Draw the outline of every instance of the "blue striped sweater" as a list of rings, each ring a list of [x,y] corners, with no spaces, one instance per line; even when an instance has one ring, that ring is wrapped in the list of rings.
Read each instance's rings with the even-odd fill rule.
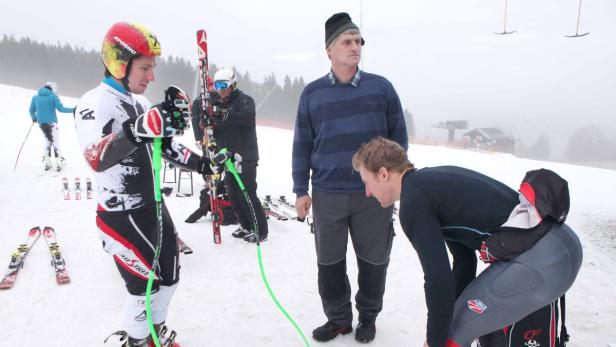
[[[360,145],[377,136],[382,136],[397,142],[407,150],[408,138],[403,112],[398,95],[390,82],[383,77],[358,70],[353,80],[346,84],[336,82],[331,72],[307,85],[300,98],[294,136],[292,160],[293,192],[299,197],[307,194],[309,180],[312,179],[312,189],[317,191],[332,192],[355,192],[364,190],[364,186],[358,173],[353,171],[351,161],[353,155]]]

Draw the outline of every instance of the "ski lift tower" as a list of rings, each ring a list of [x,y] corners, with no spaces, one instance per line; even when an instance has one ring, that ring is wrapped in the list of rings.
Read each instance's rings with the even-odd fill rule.
[[[448,142],[451,142],[450,143],[455,141],[455,131],[457,130],[461,130],[468,129],[469,122],[466,120],[452,120],[450,121],[440,122],[432,127],[449,130],[448,131]]]

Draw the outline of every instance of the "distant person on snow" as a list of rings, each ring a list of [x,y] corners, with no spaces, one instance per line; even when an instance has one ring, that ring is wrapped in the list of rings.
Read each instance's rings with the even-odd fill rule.
[[[154,173],[152,165],[152,138],[163,138],[163,158],[177,166],[202,173],[212,173],[211,164],[175,141],[173,137],[184,129],[189,116],[189,103],[184,91],[172,86],[167,89],[164,101],[153,106],[142,95],[154,77],[155,60],[161,53],[159,42],[154,34],[141,25],[120,22],[113,25],[105,35],[102,47],[102,60],[106,70],[104,79],[99,85],[82,96],[76,110],[76,128],[81,149],[88,164],[97,172],[98,202],[96,222],[105,251],[112,256],[129,292],[123,310],[124,331],[120,331],[122,346],[153,346],[147,324],[145,300],[146,288],[156,246],[158,221],[155,197]],[[179,279],[179,268],[177,234],[164,201],[161,205],[162,223],[161,248],[151,297],[152,319],[159,336],[167,318],[168,308]],[[165,340],[170,336],[165,336],[160,339],[164,346],[178,346]],[[216,166],[222,165],[227,156],[218,156]]]
[[[582,263],[582,247],[576,234],[564,223],[569,207],[569,198],[567,182],[551,171],[543,169],[528,172],[520,187],[519,194],[502,183],[475,171],[453,166],[430,167],[417,170],[408,159],[406,150],[394,142],[378,137],[363,146],[353,155],[353,165],[365,184],[365,194],[377,199],[383,207],[393,206],[395,201],[400,201],[399,218],[404,232],[417,252],[424,274],[424,287],[427,310],[427,337],[423,347],[470,347],[475,339],[509,325],[555,301],[573,284]],[[480,260],[492,264],[476,278],[477,258],[474,251],[479,251]],[[453,266],[450,266],[447,248],[451,254]]]
[[[29,110],[30,116],[33,122],[38,123],[43,133],[45,140],[45,144],[43,154],[44,170],[48,172],[54,165],[54,161],[58,172],[64,168],[65,160],[61,153],[60,148],[56,111],[67,113],[74,113],[75,107],[70,108],[64,107],[57,93],[58,91],[56,82],[47,82],[44,86],[39,89],[37,95],[33,96],[31,102]],[[56,158],[53,162],[52,157]]]
[[[225,148],[240,155],[242,160],[240,176],[253,206],[256,217],[260,241],[266,240],[268,236],[268,227],[266,215],[257,193],[257,171],[259,156],[256,128],[256,109],[254,99],[237,87],[237,77],[232,69],[220,69],[214,76],[214,89],[216,93],[212,94],[213,115],[211,115],[214,125],[214,135],[219,149]],[[256,242],[253,217],[250,208],[243,195],[233,175],[226,173],[224,179],[227,192],[231,201],[231,206],[238,216],[240,223],[240,228],[233,232],[232,236],[250,242]],[[202,114],[201,103],[201,98],[197,98],[193,103],[193,116],[201,118]]]

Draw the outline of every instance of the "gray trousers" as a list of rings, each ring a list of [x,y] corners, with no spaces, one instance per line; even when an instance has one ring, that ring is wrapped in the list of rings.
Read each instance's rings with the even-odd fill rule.
[[[358,267],[358,290],[355,299],[360,319],[374,321],[382,308],[386,277],[393,237],[392,208],[382,208],[376,199],[366,197],[363,192],[351,193],[329,193],[314,191],[312,196],[315,231],[315,239],[318,267],[318,285],[324,311],[328,319],[342,325],[351,325],[353,317],[350,298],[351,294],[349,281],[346,271],[346,254],[349,233],[357,257]]]
[[[582,264],[582,247],[576,234],[565,224],[556,225],[536,244],[531,249],[509,261],[498,261],[490,266],[471,282],[455,302],[454,316],[450,328],[450,337],[462,347],[468,347],[478,337],[509,325],[554,301],[565,293],[573,283]]]

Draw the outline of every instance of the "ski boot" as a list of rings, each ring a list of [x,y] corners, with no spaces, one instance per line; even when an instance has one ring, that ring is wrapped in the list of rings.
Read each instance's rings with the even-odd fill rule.
[[[247,230],[240,226],[239,228],[232,233],[232,236],[235,238],[243,238],[248,235],[254,233],[251,231]]]
[[[129,336],[126,331],[117,331],[107,337],[104,341],[105,344],[112,336],[117,335],[120,337],[119,342],[121,343],[120,347],[149,347],[151,341],[150,336],[143,339],[135,339]]]
[[[257,235],[253,232],[251,231],[250,233],[243,237],[244,241],[246,241],[250,243],[256,243],[257,241]],[[267,240],[267,235],[263,235],[259,236],[259,242],[262,242]]]
[[[177,335],[177,333],[173,330],[169,331],[167,327],[164,323],[156,324],[154,326],[157,332],[159,340],[161,347],[180,347],[180,345],[174,341]],[[155,347],[155,343],[151,340],[149,347]]]
[[[57,172],[59,172],[65,167],[66,163],[66,161],[64,157],[57,157],[56,160],[56,168]]]
[[[141,339],[137,339],[130,337],[126,331],[116,331],[107,337],[104,341],[105,344],[111,337],[115,335],[119,336],[119,342],[121,343],[120,347],[155,347],[156,345],[152,340],[151,336]],[[177,333],[173,330],[169,331],[164,323],[154,325],[159,341],[161,347],[181,347],[175,340]]]
[[[52,168],[53,164],[52,165],[51,157],[47,156],[45,156],[44,158],[43,156],[44,167],[44,171],[48,171]]]

